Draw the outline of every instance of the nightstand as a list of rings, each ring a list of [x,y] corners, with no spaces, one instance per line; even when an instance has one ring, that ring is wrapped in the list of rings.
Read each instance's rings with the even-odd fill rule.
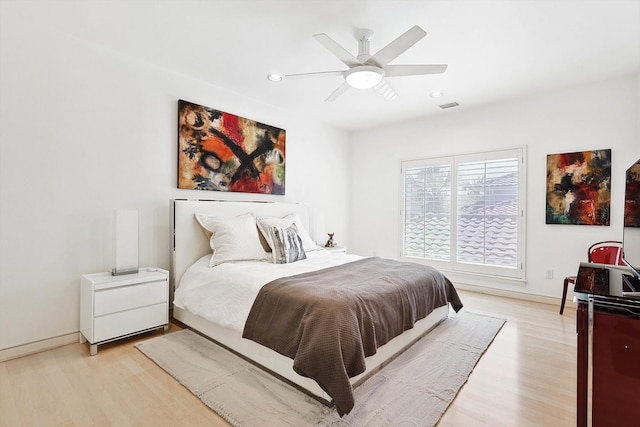
[[[332,247],[324,247],[324,249],[325,249],[332,253],[345,253],[347,252],[346,247],[340,246],[334,246]]]
[[[82,275],[81,280],[80,305],[80,343],[90,342],[90,355],[97,355],[97,345],[164,326],[164,332],[168,331],[168,308],[169,288],[168,271],[154,268],[141,268],[138,273],[118,276],[114,276],[109,272]]]

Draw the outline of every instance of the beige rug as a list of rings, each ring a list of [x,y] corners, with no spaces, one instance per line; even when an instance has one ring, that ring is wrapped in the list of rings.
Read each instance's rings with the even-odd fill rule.
[[[504,324],[506,320],[463,311],[446,319],[434,330],[370,378],[355,390],[356,404],[352,412],[341,419],[333,408],[326,407],[293,387],[277,379],[205,338],[189,330],[184,330],[141,342],[135,346],[232,425],[245,427],[260,426],[350,426],[432,426],[436,424],[467,379],[480,358]]]

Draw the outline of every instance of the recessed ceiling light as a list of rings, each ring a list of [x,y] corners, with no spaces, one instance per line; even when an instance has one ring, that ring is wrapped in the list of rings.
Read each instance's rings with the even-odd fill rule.
[[[444,96],[444,93],[439,91],[435,91],[431,93],[430,92],[430,97],[435,98],[440,98]]]
[[[267,75],[267,77],[268,79],[273,82],[280,82],[282,79],[282,75],[274,73],[271,73]]]

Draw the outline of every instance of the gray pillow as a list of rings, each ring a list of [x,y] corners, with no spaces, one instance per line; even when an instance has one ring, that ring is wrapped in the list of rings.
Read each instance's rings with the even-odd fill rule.
[[[268,231],[270,239],[273,244],[272,251],[273,259],[274,263],[282,264],[285,263],[290,263],[301,260],[306,259],[306,254],[303,247],[301,239],[297,232],[297,227],[293,223],[290,227],[286,228],[275,227],[275,226],[268,227]]]

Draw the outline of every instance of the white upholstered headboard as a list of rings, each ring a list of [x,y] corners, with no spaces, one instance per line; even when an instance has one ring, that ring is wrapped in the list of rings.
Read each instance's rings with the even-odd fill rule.
[[[219,216],[237,216],[245,213],[252,212],[257,216],[275,216],[280,217],[296,212],[307,229],[314,236],[313,232],[309,229],[310,223],[310,214],[308,206],[300,204],[272,202],[248,202],[209,200],[192,200],[174,199],[170,201],[171,242],[170,246],[171,250],[170,259],[171,263],[170,272],[170,283],[172,293],[180,279],[188,267],[204,255],[211,252],[208,240],[195,218],[194,213],[204,213]]]

